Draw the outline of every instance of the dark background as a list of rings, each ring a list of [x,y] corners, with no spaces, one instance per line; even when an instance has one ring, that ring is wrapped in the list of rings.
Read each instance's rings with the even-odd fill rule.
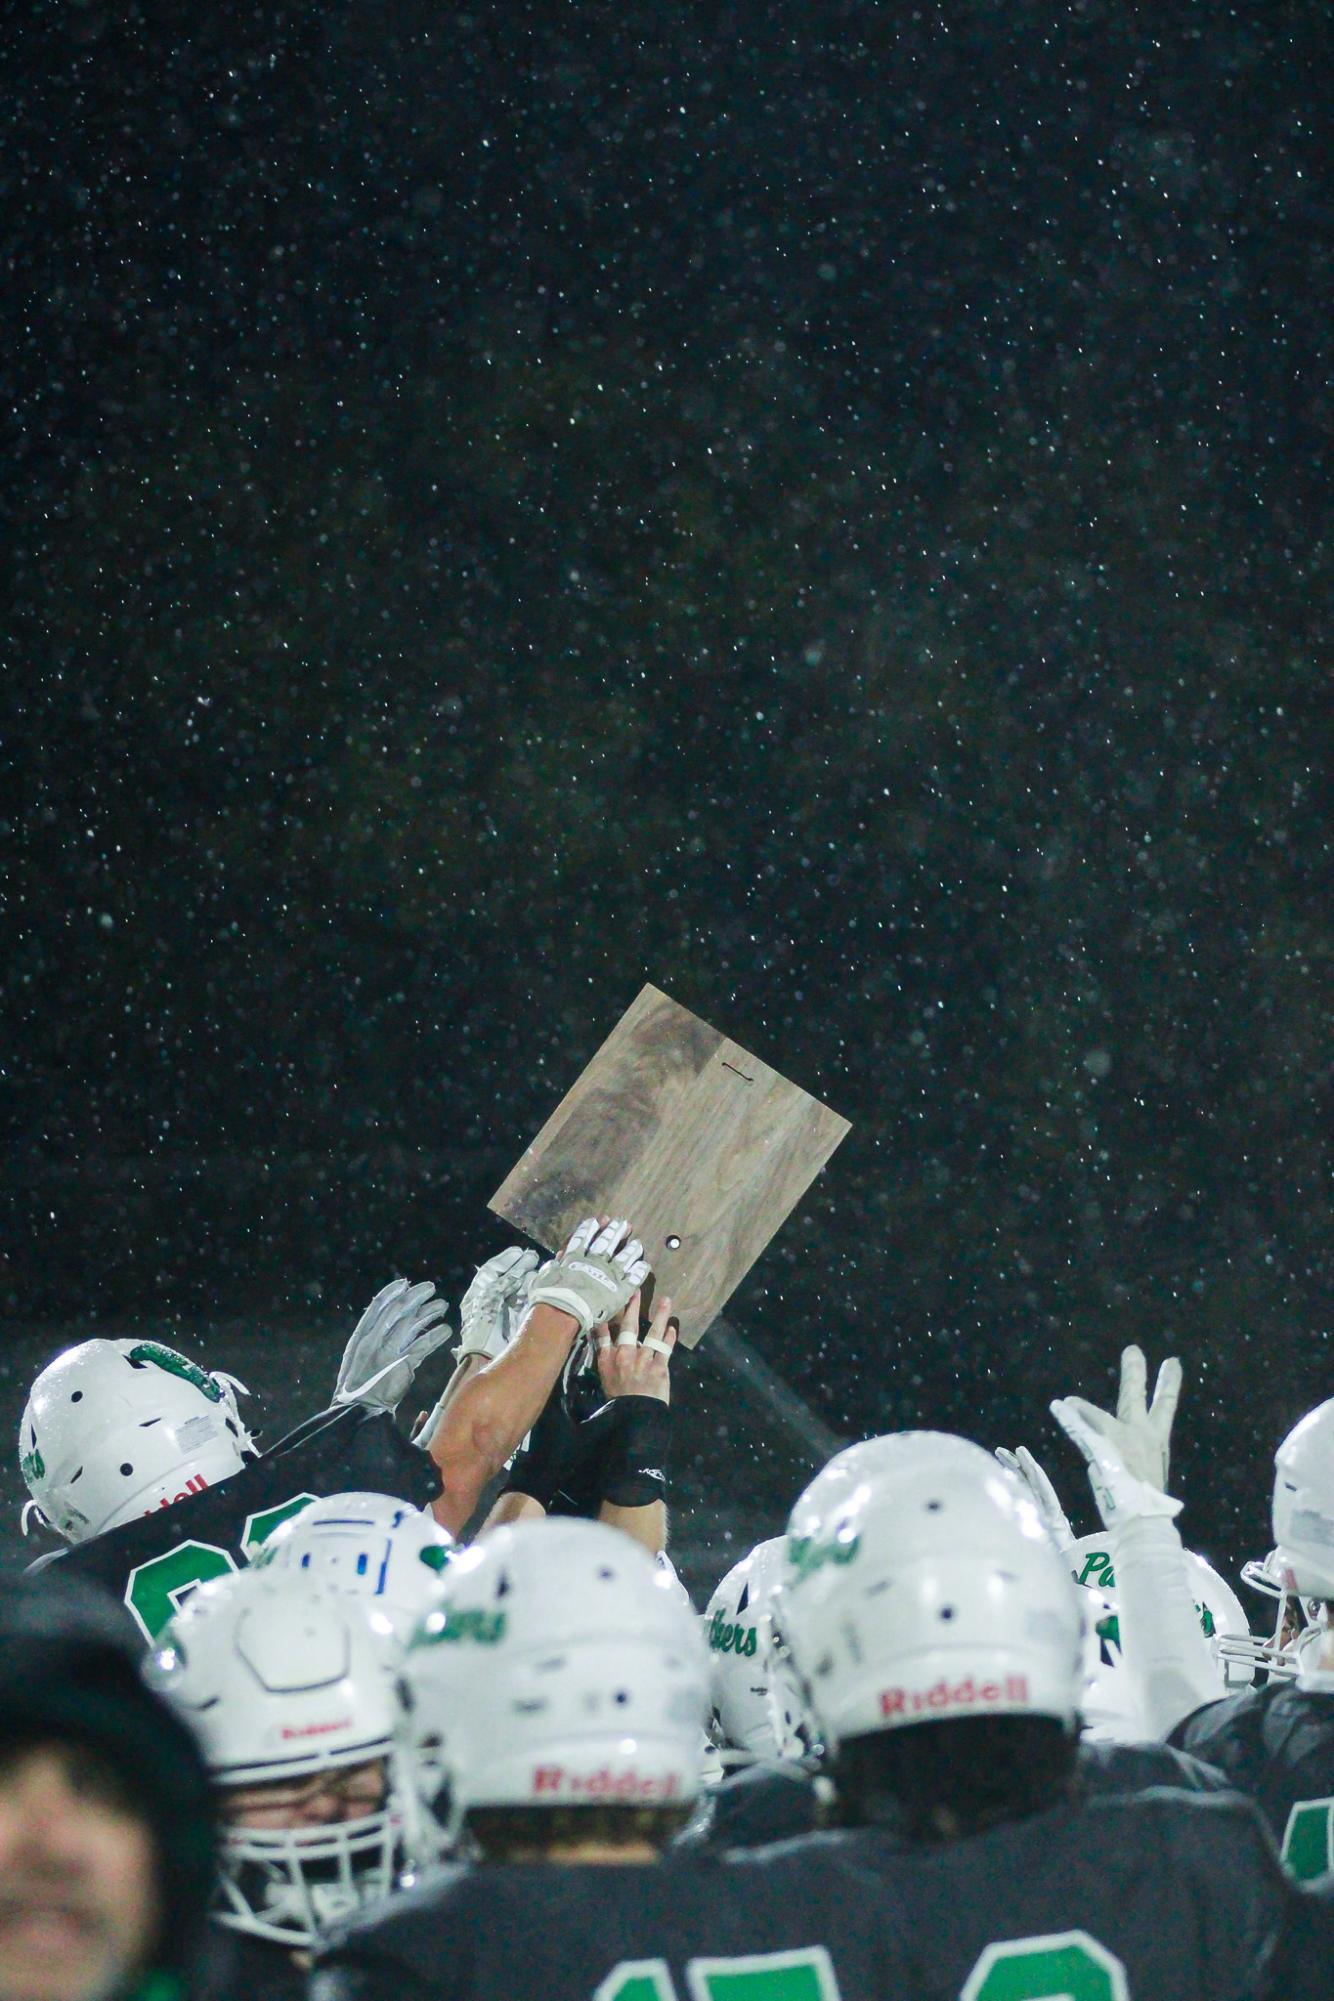
[[[68,0],[15,14],[4,187],[3,386],[3,1265],[7,1423],[41,1359],[83,1333],[154,1325],[262,1390],[273,1430],[323,1398],[351,1314],[394,1269],[458,1286],[502,1238],[484,1199],[647,976],[854,1119],[855,1132],[730,1309],[735,1326],[840,1437],[919,1421],[1040,1449],[1072,1499],[1083,1485],[1044,1411],[1053,1393],[1108,1394],[1127,1337],[1188,1364],[1177,1457],[1188,1539],[1229,1564],[1265,1546],[1269,1453],[1287,1425],[1329,1391],[1331,1205],[1330,215],[1319,122],[1331,55],[1327,6],[735,4],[125,6]],[[682,1510],[775,1530],[809,1463],[705,1352],[692,1365]]]

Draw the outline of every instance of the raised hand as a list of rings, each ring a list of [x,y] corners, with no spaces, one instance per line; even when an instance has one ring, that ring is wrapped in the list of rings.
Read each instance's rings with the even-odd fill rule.
[[[1139,1516],[1178,1514],[1181,1504],[1166,1495],[1171,1431],[1183,1376],[1179,1360],[1168,1357],[1159,1370],[1151,1403],[1147,1397],[1147,1371],[1143,1351],[1133,1344],[1124,1350],[1116,1416],[1077,1396],[1053,1401],[1051,1411],[1088,1463],[1090,1482],[1104,1525],[1110,1529]]]
[[[479,1354],[495,1359],[507,1347],[528,1307],[531,1278],[539,1263],[539,1254],[530,1248],[512,1246],[488,1260],[479,1268],[460,1301],[460,1339],[454,1351],[455,1361],[462,1361],[466,1355]]]
[[[547,1305],[573,1317],[581,1335],[617,1316],[650,1274],[640,1241],[630,1235],[630,1224],[622,1218],[608,1222],[594,1216],[581,1221],[561,1254],[541,1267],[531,1279],[528,1296],[529,1306]]]
[[[602,1388],[609,1398],[630,1395],[655,1397],[665,1403],[670,1401],[669,1367],[677,1336],[670,1324],[672,1301],[669,1295],[657,1302],[649,1327],[640,1339],[641,1294],[636,1291],[620,1314],[597,1337],[597,1369]]]
[[[421,1363],[449,1337],[446,1302],[438,1297],[430,1280],[413,1284],[401,1277],[379,1290],[361,1316],[343,1352],[333,1398],[335,1404],[361,1403],[371,1408],[395,1411]]]

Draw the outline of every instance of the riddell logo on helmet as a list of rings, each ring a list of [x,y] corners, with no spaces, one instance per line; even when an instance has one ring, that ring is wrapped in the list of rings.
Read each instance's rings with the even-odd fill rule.
[[[293,1727],[284,1726],[280,1732],[281,1740],[303,1739],[335,1732],[352,1726],[353,1717],[340,1717],[334,1719]]]
[[[880,1710],[883,1717],[930,1714],[982,1705],[992,1705],[1002,1701],[1019,1706],[1028,1706],[1030,1700],[1027,1676],[1008,1676],[1002,1681],[987,1681],[979,1684],[971,1676],[955,1686],[943,1680],[924,1692],[894,1688],[881,1692]]]
[[[202,1474],[193,1474],[187,1481],[184,1490],[170,1496],[163,1496],[157,1503],[143,1511],[144,1517],[148,1517],[160,1510],[171,1506],[195,1494],[205,1491],[210,1484]]]
[[[644,1777],[635,1772],[613,1773],[606,1768],[590,1774],[570,1773],[558,1766],[539,1766],[533,1771],[533,1796],[557,1795],[567,1799],[646,1802],[668,1801],[678,1797],[679,1779],[675,1773],[664,1778]]]

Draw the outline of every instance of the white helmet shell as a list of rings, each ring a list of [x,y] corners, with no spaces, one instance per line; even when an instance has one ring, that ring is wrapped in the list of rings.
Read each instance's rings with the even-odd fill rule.
[[[719,1742],[740,1751],[773,1758],[780,1754],[770,1703],[769,1662],[763,1618],[783,1570],[783,1538],[776,1537],[760,1543],[726,1573],[712,1594],[704,1615],[704,1634],[710,1653],[714,1735]]]
[[[1210,1644],[1219,1678],[1220,1693],[1251,1685],[1257,1665],[1245,1612],[1235,1592],[1217,1570],[1196,1552],[1184,1551],[1188,1582],[1202,1630]],[[1108,1654],[1120,1661],[1119,1611],[1110,1539],[1105,1532],[1077,1539],[1065,1554],[1075,1581],[1094,1594],[1097,1628],[1103,1643],[1103,1668],[1108,1668]],[[1136,1741],[1143,1733],[1128,1708],[1126,1720],[1136,1735],[1122,1741]],[[1105,1674],[1102,1679],[1102,1695],[1107,1696],[1108,1684]]]
[[[255,1568],[298,1571],[332,1590],[361,1599],[385,1614],[395,1642],[405,1647],[417,1623],[440,1598],[442,1574],[454,1550],[454,1540],[431,1514],[395,1497],[369,1492],[346,1492],[316,1501],[276,1529],[256,1554]]]
[[[583,1520],[553,1520],[501,1529],[454,1557],[444,1578],[443,1604],[425,1617],[408,1650],[406,1669],[414,1700],[414,1734],[437,1741],[455,1824],[473,1806],[646,1805],[688,1803],[698,1791],[701,1735],[708,1705],[708,1660],[695,1614],[680,1602],[674,1582],[622,1531]]]
[[[405,1813],[412,1789],[400,1782],[396,1736],[403,1719],[401,1694],[372,1628],[384,1617],[295,1573],[252,1569],[200,1586],[173,1619],[144,1674],[194,1729],[214,1778],[223,1790],[294,1780],[382,1760],[386,1791],[379,1807],[354,1819],[279,1829],[225,1825],[221,1856],[222,1902],[214,1915],[225,1924],[286,1945],[309,1945],[317,1929],[390,1892],[404,1857]]]
[[[800,1497],[790,1518],[783,1576],[772,1612],[800,1675],[825,1741],[831,1749],[846,1737],[962,1716],[1013,1714],[1055,1717],[1073,1729],[1082,1678],[1082,1635],[1080,1598],[1026,1488],[980,1447],[949,1434],[908,1432],[866,1442],[837,1455]]]
[[[1282,1441],[1276,1454],[1272,1514],[1278,1568],[1285,1588],[1303,1597],[1334,1601],[1334,1398],[1310,1410]]]
[[[20,1427],[20,1466],[34,1503],[46,1521],[71,1543],[83,1542],[126,1521],[156,1512],[239,1471],[255,1447],[236,1410],[237,1384],[156,1341],[97,1337],[63,1352],[33,1382]]]

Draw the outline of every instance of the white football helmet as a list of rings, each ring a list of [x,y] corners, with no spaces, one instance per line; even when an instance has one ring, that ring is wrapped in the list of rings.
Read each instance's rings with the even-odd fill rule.
[[[1289,1432],[1276,1451],[1272,1514],[1278,1570],[1285,1590],[1326,1603],[1334,1599],[1334,1398],[1315,1407]]]
[[[1273,1603],[1272,1626],[1268,1637],[1256,1636],[1249,1640],[1225,1638],[1219,1645],[1225,1656],[1249,1659],[1255,1668],[1274,1680],[1293,1679],[1299,1674],[1303,1654],[1314,1630],[1325,1631],[1327,1617],[1321,1599],[1305,1598],[1287,1588],[1283,1580],[1278,1549],[1271,1549],[1263,1559],[1251,1559],[1241,1565],[1242,1582]]]
[[[1253,1682],[1256,1665],[1253,1642],[1241,1601],[1220,1573],[1199,1553],[1184,1551],[1187,1575],[1201,1628],[1210,1644],[1219,1678],[1220,1693],[1234,1691]],[[1103,1666],[1108,1667],[1110,1653],[1120,1656],[1119,1614],[1110,1539],[1105,1532],[1077,1539],[1065,1554],[1076,1582],[1095,1593],[1101,1601],[1096,1610],[1097,1632],[1103,1644]]]
[[[667,1579],[673,1594],[684,1609],[694,1615],[695,1607],[674,1563],[665,1550],[659,1550],[654,1557],[655,1564]]]
[[[415,1803],[395,1738],[403,1716],[401,1692],[372,1631],[383,1615],[291,1572],[252,1569],[198,1587],[172,1621],[144,1673],[192,1726],[220,1789],[294,1780],[382,1760],[385,1790],[378,1808],[355,1819],[278,1829],[223,1824],[217,1921],[282,1945],[308,1946],[320,1928],[389,1893],[409,1853],[417,1853]]]
[[[784,1540],[780,1536],[760,1543],[724,1575],[709,1601],[702,1624],[710,1652],[713,1742],[722,1750],[724,1768],[753,1759],[803,1758],[810,1749],[809,1723],[790,1663],[774,1646],[768,1616],[770,1601],[782,1575]]]
[[[455,1548],[454,1540],[430,1513],[390,1496],[367,1492],[345,1492],[317,1501],[278,1527],[255,1555],[256,1568],[299,1571],[333,1590],[363,1599],[383,1612],[398,1646],[405,1647],[421,1617],[440,1599],[442,1574]]]
[[[446,1777],[451,1833],[472,1806],[686,1805],[698,1791],[701,1735],[708,1707],[708,1665],[696,1615],[679,1601],[673,1581],[623,1532],[588,1520],[556,1519],[501,1528],[455,1556],[444,1576],[443,1603],[424,1618],[409,1648],[405,1667],[414,1702],[413,1740],[434,1742]],[[437,1757],[430,1756],[425,1771],[433,1781]]]
[[[32,1498],[23,1510],[23,1526],[33,1511],[71,1543],[80,1543],[122,1523],[169,1506],[236,1473],[256,1448],[239,1415],[235,1396],[242,1386],[225,1374],[209,1371],[158,1341],[98,1337],[71,1348],[49,1363],[33,1383],[20,1426],[20,1467]]]
[[[955,1717],[1013,1714],[1052,1717],[1074,1730],[1081,1686],[1083,1648],[1080,1598],[1025,1486],[980,1447],[953,1435],[910,1431],[857,1445],[837,1455],[798,1499],[789,1523],[783,1574],[771,1611],[829,1750],[848,1737]]]

